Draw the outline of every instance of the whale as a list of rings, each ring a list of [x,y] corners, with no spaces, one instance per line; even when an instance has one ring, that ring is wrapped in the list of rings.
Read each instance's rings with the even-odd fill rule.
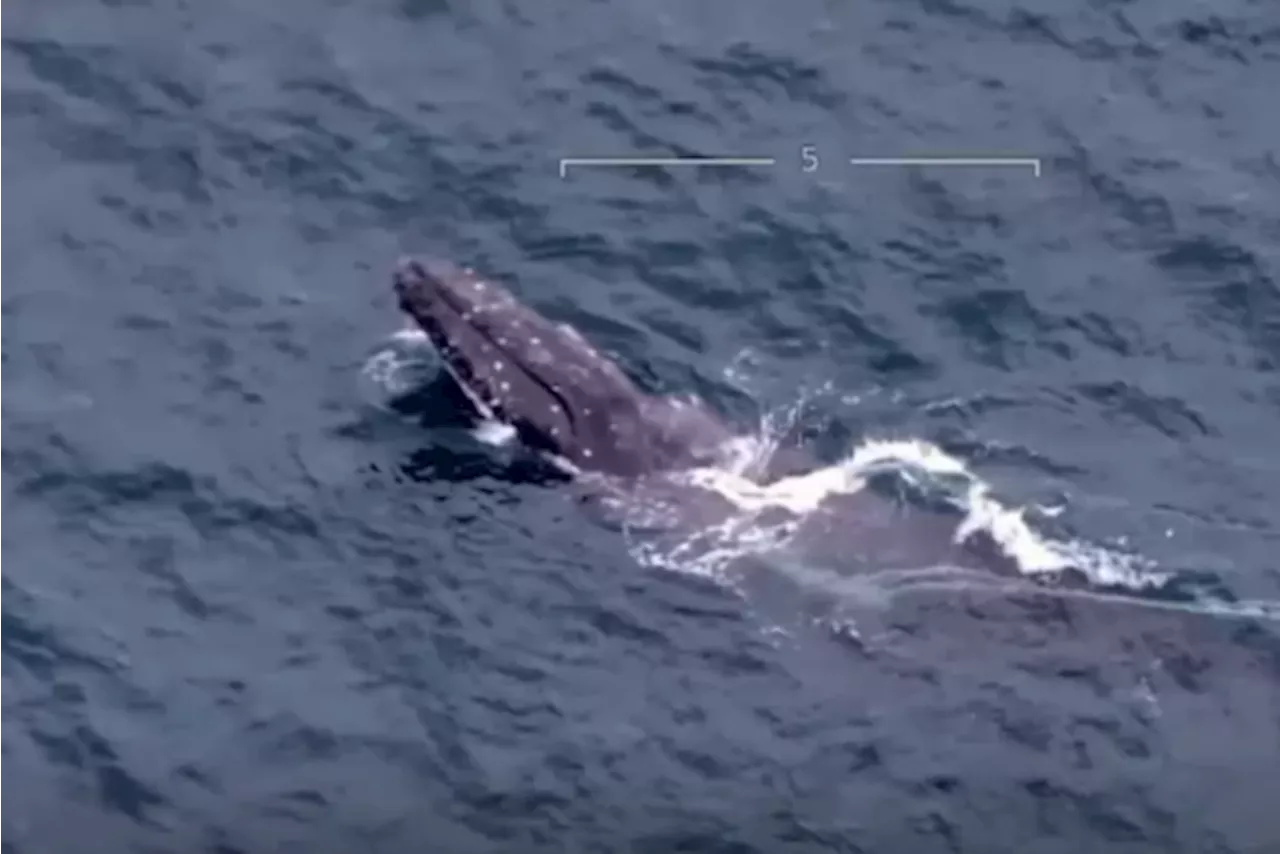
[[[549,454],[573,469],[623,477],[714,464],[722,459],[733,433],[695,396],[664,396],[646,393],[608,356],[592,345],[571,325],[551,320],[516,298],[510,290],[470,269],[439,258],[403,257],[397,262],[392,279],[399,307],[427,336],[448,371],[479,417],[511,425],[525,445]]]
[[[422,330],[440,356],[444,369],[478,418],[508,423],[526,446],[549,455],[569,474],[599,485],[603,476],[631,502],[652,490],[674,497],[679,524],[687,528],[716,524],[736,511],[722,496],[701,488],[690,489],[670,478],[645,479],[640,476],[731,464],[737,437],[697,396],[662,396],[643,391],[612,358],[598,349],[571,325],[547,318],[496,281],[440,257],[405,257],[398,259],[391,279],[399,308]],[[900,501],[868,487],[852,493],[831,496],[804,516],[794,540],[815,552],[828,551],[835,562],[848,560],[851,552],[879,566],[970,568],[1017,576],[1018,564],[988,530],[963,531],[957,513]],[[775,450],[762,479],[793,475],[817,465],[803,449]],[[1076,567],[1064,567],[1057,583],[1078,587],[1087,581]]]

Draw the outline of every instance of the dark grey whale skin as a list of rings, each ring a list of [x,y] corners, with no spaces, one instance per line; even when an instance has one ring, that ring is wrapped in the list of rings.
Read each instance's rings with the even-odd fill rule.
[[[525,443],[557,455],[583,471],[629,476],[713,462],[732,433],[697,400],[658,397],[642,392],[610,358],[596,350],[572,327],[551,321],[520,302],[500,284],[480,278],[471,270],[441,260],[404,258],[396,266],[393,286],[401,309],[417,322],[476,407],[513,425]]]

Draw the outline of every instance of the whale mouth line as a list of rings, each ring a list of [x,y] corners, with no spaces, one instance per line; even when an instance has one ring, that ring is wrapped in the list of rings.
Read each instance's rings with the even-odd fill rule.
[[[459,305],[456,295],[447,286],[439,289],[441,303],[451,311],[458,322],[484,341],[558,406],[567,422],[569,433],[577,435],[576,414],[568,399],[550,383],[518,357],[511,347],[502,345],[488,332],[474,324],[468,317],[468,310]],[[496,414],[506,415],[505,420],[515,423],[519,420],[504,411],[500,395],[493,389],[486,390],[476,384],[468,375],[450,363],[452,374],[455,380]],[[465,363],[471,361],[461,348],[451,341],[443,325],[437,323],[441,340],[448,347],[437,347],[446,363],[456,360]]]

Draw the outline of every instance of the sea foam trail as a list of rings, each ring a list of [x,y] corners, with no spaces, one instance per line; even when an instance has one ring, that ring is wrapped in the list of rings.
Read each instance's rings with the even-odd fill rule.
[[[739,473],[746,467],[740,464],[694,470],[673,475],[694,486],[715,492],[737,509],[733,518],[715,526],[718,541],[710,564],[703,559],[696,571],[706,574],[730,556],[745,556],[766,543],[770,549],[786,545],[789,531],[797,530],[807,515],[816,512],[833,497],[858,493],[867,488],[870,478],[890,473],[932,492],[939,492],[959,515],[953,538],[958,545],[980,533],[988,535],[1024,576],[1035,576],[1075,569],[1095,585],[1140,590],[1161,586],[1168,580],[1149,560],[1078,540],[1057,540],[1036,530],[1025,520],[1028,508],[1008,506],[993,496],[991,487],[961,459],[922,439],[871,440],[863,441],[840,462],[763,485]],[[690,542],[706,538],[707,531],[699,532],[673,551],[672,557],[688,556]],[[739,453],[744,457],[752,456],[749,439]],[[743,548],[735,553],[731,541],[737,537]],[[650,553],[646,561],[662,560]],[[753,520],[762,518],[770,520],[753,525]],[[780,522],[777,511],[785,515]]]

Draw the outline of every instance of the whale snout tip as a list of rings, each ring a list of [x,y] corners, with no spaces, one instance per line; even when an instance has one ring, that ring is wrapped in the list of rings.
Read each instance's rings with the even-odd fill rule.
[[[393,290],[402,309],[416,315],[433,303],[439,294],[440,278],[432,272],[431,268],[418,258],[410,256],[402,256],[395,264],[393,275]]]
[[[427,271],[417,259],[411,256],[402,256],[396,262],[393,275],[393,285],[397,292],[402,292],[407,289],[424,284],[428,281]]]

